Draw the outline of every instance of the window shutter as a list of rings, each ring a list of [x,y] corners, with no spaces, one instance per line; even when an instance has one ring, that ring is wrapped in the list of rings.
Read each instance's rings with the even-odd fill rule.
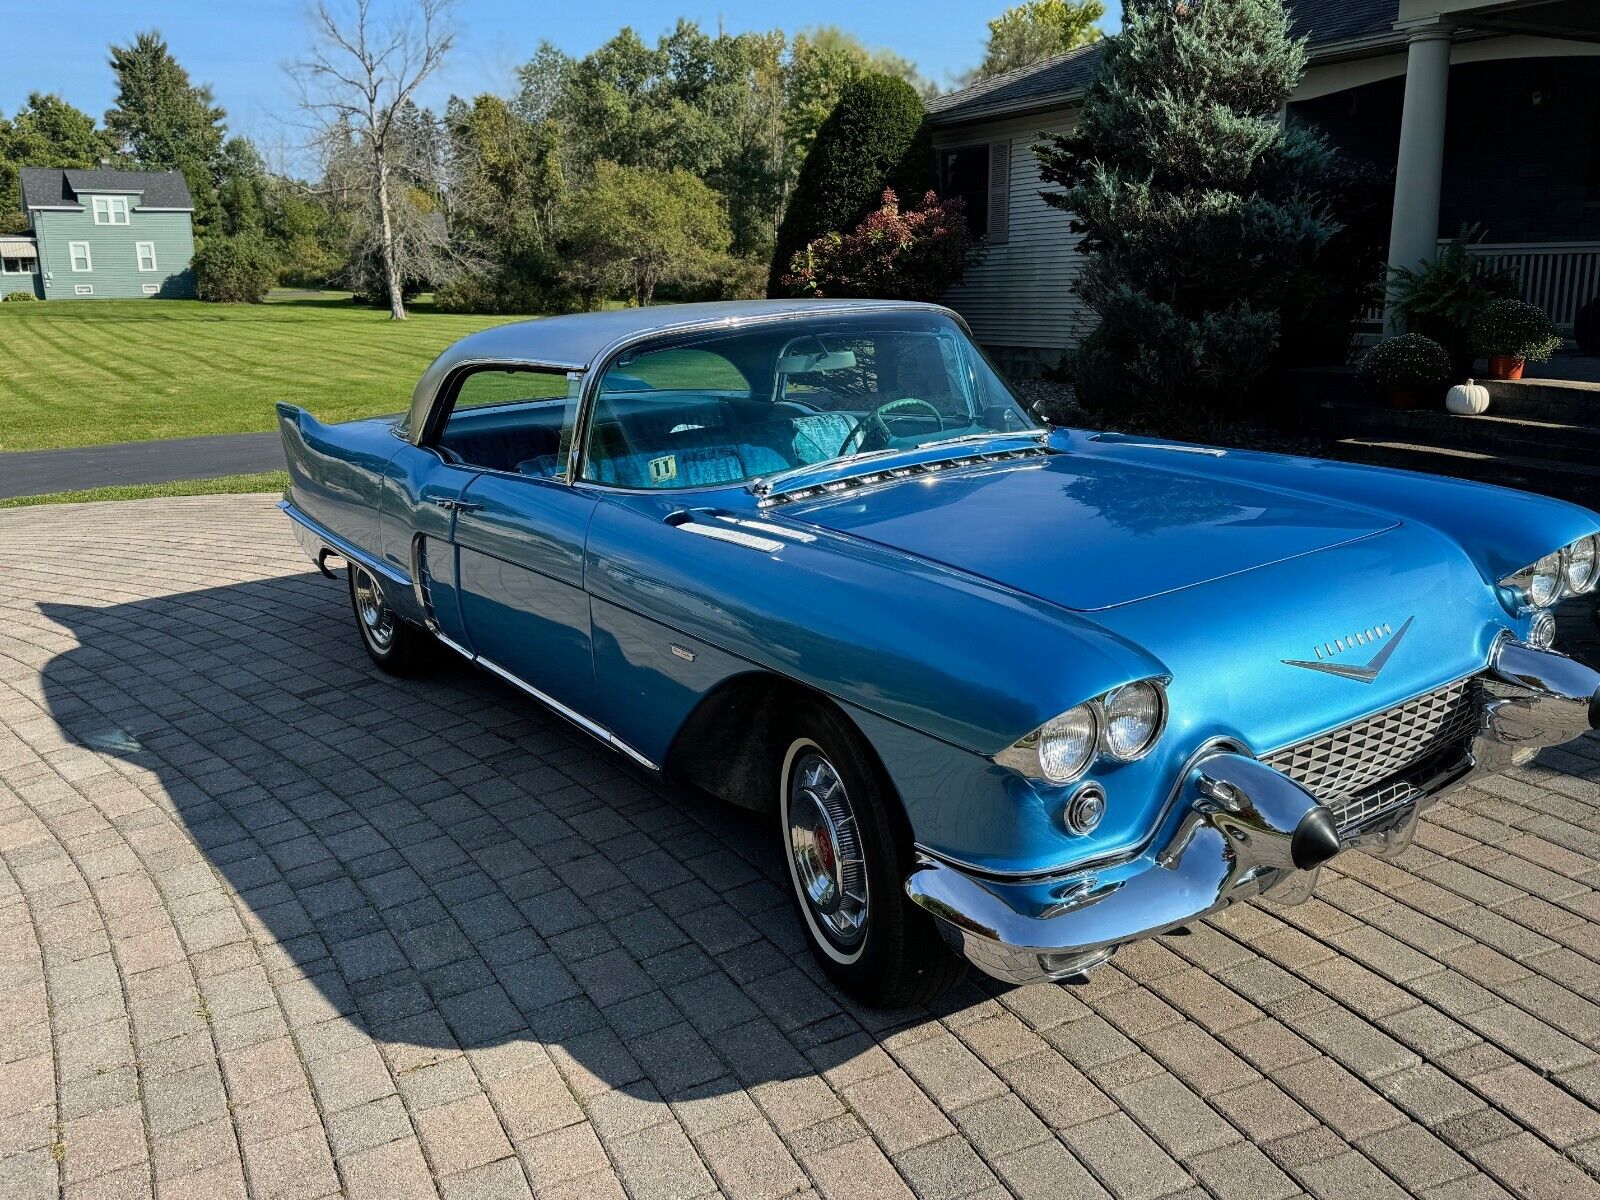
[[[1008,139],[990,142],[989,153],[988,241],[993,244],[1007,242],[1009,235],[1009,218],[1011,151],[1012,142]]]

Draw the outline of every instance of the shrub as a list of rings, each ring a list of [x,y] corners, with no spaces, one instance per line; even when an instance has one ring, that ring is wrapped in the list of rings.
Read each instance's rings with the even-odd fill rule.
[[[1451,360],[1446,350],[1432,339],[1417,333],[1409,333],[1382,341],[1365,355],[1359,366],[1360,375],[1378,388],[1425,388],[1441,386],[1450,379],[1452,372]]]
[[[1241,411],[1265,397],[1258,384],[1279,356],[1286,314],[1304,313],[1319,289],[1317,275],[1338,227],[1331,198],[1341,185],[1333,154],[1316,131],[1279,120],[1302,75],[1305,43],[1292,38],[1282,0],[1247,0],[1179,4],[1169,0],[1128,0],[1121,35],[1106,40],[1093,83],[1070,132],[1043,137],[1033,148],[1045,183],[1062,185],[1041,194],[1047,203],[1066,212],[1086,262],[1073,287],[1096,325],[1068,360],[1078,397],[1086,409],[1119,415]]]
[[[277,263],[269,247],[257,234],[230,235],[206,238],[193,259],[197,294],[201,300],[210,302],[261,303],[277,279]]]
[[[1538,307],[1521,300],[1495,300],[1484,306],[1472,329],[1472,346],[1480,354],[1509,356],[1533,362],[1547,362],[1563,341],[1550,318]]]
[[[1488,265],[1472,253],[1472,247],[1483,239],[1483,230],[1470,226],[1438,252],[1437,257],[1414,268],[1391,268],[1389,291],[1395,311],[1407,330],[1431,338],[1445,348],[1457,375],[1469,374],[1474,356],[1473,327],[1492,301],[1515,298],[1519,291],[1515,278],[1507,271]]]
[[[834,232],[823,235],[794,256],[790,271],[781,281],[786,292],[817,297],[857,297],[935,301],[962,276],[976,244],[965,221],[963,202],[958,199],[942,200],[932,191],[925,193],[920,206],[902,210],[893,189],[884,190],[881,207],[846,235]]]
[[[9,292],[0,298],[0,302],[34,302],[39,299],[32,291],[18,291]]]
[[[821,126],[801,169],[778,231],[769,276],[769,291],[782,295],[782,277],[790,271],[794,255],[826,233],[854,229],[873,209],[887,186],[901,195],[919,196],[935,185],[933,153],[920,96],[906,80],[883,74],[868,74],[846,86],[832,112]]]

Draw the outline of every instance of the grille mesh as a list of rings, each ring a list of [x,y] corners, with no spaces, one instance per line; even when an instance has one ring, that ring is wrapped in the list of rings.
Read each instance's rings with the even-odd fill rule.
[[[1475,731],[1481,711],[1480,687],[1476,679],[1466,679],[1414,698],[1386,710],[1264,756],[1263,762],[1297,781],[1333,811],[1342,827],[1353,825],[1381,811],[1405,802],[1415,789],[1392,778],[1431,753],[1465,739]]]

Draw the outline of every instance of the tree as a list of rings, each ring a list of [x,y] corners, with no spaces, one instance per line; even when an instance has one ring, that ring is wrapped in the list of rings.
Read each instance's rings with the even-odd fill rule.
[[[210,87],[193,85],[186,70],[177,62],[158,31],[140,33],[129,46],[111,46],[110,63],[118,83],[117,103],[105,113],[105,128],[123,154],[142,170],[180,170],[195,202],[195,228],[202,236],[218,219],[215,176],[225,136],[225,111],[214,104]]]
[[[1044,199],[1071,213],[1087,259],[1076,288],[1100,324],[1081,344],[1071,364],[1080,400],[1093,408],[1172,411],[1176,406],[1240,404],[1273,361],[1285,312],[1308,304],[1324,248],[1339,226],[1329,213],[1334,158],[1315,131],[1285,127],[1278,118],[1305,65],[1305,43],[1290,40],[1281,0],[1176,3],[1172,0],[1128,0],[1123,34],[1107,41],[1099,71],[1072,132],[1047,139],[1036,148],[1044,181],[1066,185]]]
[[[871,73],[846,86],[831,114],[820,130],[802,168],[778,234],[769,277],[769,291],[781,295],[783,278],[797,252],[826,233],[853,229],[878,203],[886,186],[903,195],[921,196],[933,186],[933,157],[920,96],[903,78]]]
[[[55,95],[34,92],[11,119],[0,118],[0,232],[23,232],[27,226],[27,218],[21,207],[19,169],[25,167],[93,168],[114,150],[112,141],[104,131],[97,129],[93,118]]]
[[[792,183],[809,153],[818,131],[836,107],[847,86],[870,74],[889,75],[903,80],[925,99],[938,89],[920,76],[914,63],[891,51],[869,49],[854,35],[833,26],[820,26],[794,35],[784,80],[785,96],[784,137],[789,179]]]
[[[551,119],[526,120],[505,100],[485,93],[470,103],[452,97],[445,116],[449,148],[451,237],[469,241],[487,264],[483,270],[452,280],[447,291],[435,294],[439,306],[460,311],[524,312],[555,304],[556,266],[554,250],[557,208],[565,185],[560,162],[560,131]]]
[[[1102,0],[1024,0],[988,22],[988,38],[982,63],[962,81],[964,85],[1037,63],[1099,40],[1102,35],[1096,24],[1106,15]]]
[[[717,272],[732,240],[720,199],[706,184],[681,167],[670,171],[625,166],[601,161],[586,184],[569,196],[563,222],[567,240],[562,256],[575,288],[593,298],[624,290],[637,305],[649,305],[660,283],[693,284]]]
[[[228,235],[261,234],[265,226],[269,181],[265,166],[258,151],[248,138],[234,136],[224,143],[216,163],[217,193],[221,230]]]
[[[787,292],[818,297],[850,297],[936,301],[960,279],[977,244],[968,228],[961,199],[941,200],[935,192],[927,192],[919,205],[902,210],[893,189],[885,189],[880,207],[849,233],[828,232],[797,254],[783,283]]]
[[[379,29],[371,21],[371,0],[355,0],[354,16],[343,21],[323,2],[314,11],[315,41],[309,58],[299,68],[306,91],[302,106],[319,121],[317,140],[326,161],[334,155],[345,156],[347,168],[340,183],[349,193],[365,200],[372,213],[371,227],[392,319],[404,320],[402,244],[397,232],[398,195],[408,167],[417,172],[424,166],[415,158],[436,151],[416,128],[406,129],[406,121],[417,116],[413,98],[418,88],[439,68],[455,39],[448,22],[451,0],[416,0],[416,18]],[[429,243],[430,220],[408,222],[420,245]],[[347,161],[353,148],[359,164]]]
[[[261,303],[277,277],[277,264],[272,252],[257,231],[239,235],[219,234],[208,239],[198,248],[193,261],[197,295],[202,301],[240,303]]]

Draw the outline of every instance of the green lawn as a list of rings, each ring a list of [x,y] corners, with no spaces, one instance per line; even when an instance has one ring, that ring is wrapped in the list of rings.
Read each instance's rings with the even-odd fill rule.
[[[261,473],[226,476],[210,479],[135,485],[119,485],[4,499],[0,499],[0,509],[29,507],[41,505],[152,498],[157,497],[253,493],[260,492],[281,492],[288,487],[288,476],[285,470]]]
[[[518,318],[446,315],[419,303],[406,322],[391,322],[386,311],[357,307],[341,295],[283,294],[262,305],[217,305],[188,301],[64,301],[0,304],[0,451],[57,448],[150,439],[273,430],[275,402],[290,401],[329,421],[403,410],[418,376],[439,351],[468,332]]]

